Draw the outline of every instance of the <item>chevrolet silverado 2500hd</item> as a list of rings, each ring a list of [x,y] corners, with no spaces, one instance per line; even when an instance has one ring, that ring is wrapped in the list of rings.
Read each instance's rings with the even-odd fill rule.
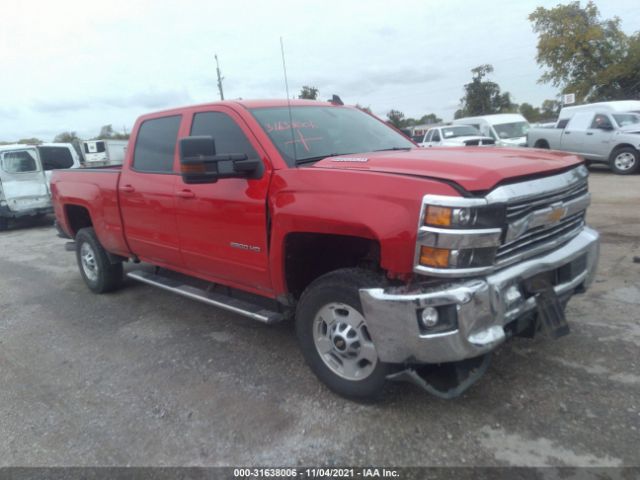
[[[584,224],[589,199],[586,169],[578,157],[562,153],[480,147],[421,149],[378,119],[354,108],[329,103],[297,101],[230,101],[175,109],[142,116],[135,124],[123,167],[54,172],[52,183],[54,207],[61,234],[73,238],[81,276],[91,290],[99,294],[117,288],[123,278],[123,261],[145,262],[139,270],[127,269],[131,278],[268,323],[293,316],[304,357],[316,375],[334,391],[352,398],[378,395],[386,380],[410,380],[438,396],[456,396],[484,373],[490,353],[511,336],[543,332],[557,337],[568,330],[563,308],[571,295],[584,291],[592,281],[598,258],[599,235]]]

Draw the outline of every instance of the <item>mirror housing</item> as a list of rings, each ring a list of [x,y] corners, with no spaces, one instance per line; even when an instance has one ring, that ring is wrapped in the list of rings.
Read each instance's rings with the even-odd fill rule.
[[[180,139],[180,163],[181,173],[184,183],[189,184],[215,183],[220,178],[259,178],[262,173],[262,162],[258,159],[249,159],[245,153],[216,155],[215,141],[212,136],[191,136]],[[260,176],[255,177],[256,173]]]

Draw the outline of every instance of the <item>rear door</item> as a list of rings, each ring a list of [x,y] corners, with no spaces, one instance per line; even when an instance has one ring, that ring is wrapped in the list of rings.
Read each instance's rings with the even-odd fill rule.
[[[36,148],[26,148],[3,152],[0,159],[0,179],[5,199],[10,210],[16,213],[25,213],[31,210],[51,207],[50,193],[47,181],[44,174]]]
[[[131,163],[123,168],[118,185],[118,194],[126,239],[132,251],[141,258],[154,264],[178,267],[182,266],[175,212],[175,186],[178,176],[174,168],[177,158],[177,141],[182,115],[174,115],[145,120],[138,129],[133,154],[128,158]]]
[[[175,186],[177,221],[183,259],[189,269],[207,277],[218,279],[228,284],[248,287],[262,292],[271,290],[268,266],[266,199],[269,185],[270,168],[264,161],[266,155],[240,117],[231,110],[222,107],[204,109],[194,113],[189,136],[209,135],[214,138],[217,154],[244,153],[250,158],[263,159],[262,175],[257,179],[234,178],[219,179],[216,183],[202,184],[185,184],[179,176]]]

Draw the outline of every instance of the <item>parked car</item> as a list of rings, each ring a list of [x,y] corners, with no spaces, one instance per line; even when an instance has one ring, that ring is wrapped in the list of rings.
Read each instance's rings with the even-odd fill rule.
[[[48,143],[36,146],[17,144],[0,146],[0,230],[6,230],[11,219],[29,216],[39,216],[52,212],[49,184],[52,171],[56,169],[76,168],[80,166],[78,155],[71,144],[57,143]]]
[[[306,100],[256,101],[242,100],[179,108],[142,116],[136,121],[123,167],[55,171],[52,180],[53,203],[61,235],[73,239],[80,273],[91,292],[105,293],[121,286],[124,261],[147,263],[126,273],[130,278],[270,324],[293,316],[302,354],[317,377],[340,395],[358,398],[377,396],[387,380],[408,380],[446,399],[460,394],[485,373],[491,352],[513,335],[531,336],[540,331],[555,337],[569,332],[563,309],[573,294],[583,292],[592,282],[598,258],[598,234],[584,224],[589,198],[586,169],[577,155],[517,149],[422,149],[382,121],[353,107]]]
[[[452,122],[455,125],[470,125],[476,128],[483,135],[493,138],[497,146],[521,147],[526,146],[526,134],[530,127],[528,122],[521,114],[496,114],[473,117],[468,117],[456,119]]]
[[[624,175],[635,173],[640,167],[640,115],[633,113],[619,113],[603,110],[584,109],[576,112],[568,120],[560,118],[557,123],[556,128],[532,128],[528,133],[527,140],[528,146],[535,148],[559,150],[574,153],[582,156],[589,162],[607,163],[614,173]]]
[[[449,125],[447,126],[437,126],[429,129],[419,143],[419,145],[424,147],[447,146],[462,146],[495,145],[495,142],[493,138],[481,135],[479,131],[474,127],[469,125]]]
[[[103,140],[91,140],[83,141],[81,145],[81,150],[83,158],[83,164],[88,167],[120,165],[124,162],[125,152],[128,142],[127,140],[120,140],[107,139]]]

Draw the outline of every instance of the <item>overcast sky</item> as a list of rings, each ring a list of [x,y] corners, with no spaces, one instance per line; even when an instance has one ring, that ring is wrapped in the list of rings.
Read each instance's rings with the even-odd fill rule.
[[[285,98],[279,38],[283,36],[291,96],[305,84],[319,87],[321,100],[337,92],[347,104],[369,105],[380,117],[393,107],[414,118],[433,111],[446,120],[452,119],[472,67],[489,62],[495,67],[493,78],[517,103],[528,102],[537,105],[556,94],[554,87],[536,84],[541,72],[535,62],[536,38],[527,17],[537,6],[554,7],[558,0],[494,0],[475,3],[467,0],[379,1],[266,1],[246,2],[238,0],[168,1],[53,1],[3,0],[0,36],[0,141],[35,136],[49,141],[59,132],[72,129],[84,138],[95,136],[102,125],[111,124],[117,129],[130,128],[139,114],[170,107],[218,100],[213,53],[218,53],[224,78],[225,98]],[[603,17],[621,16],[623,30],[629,34],[640,27],[640,0],[596,0]]]

